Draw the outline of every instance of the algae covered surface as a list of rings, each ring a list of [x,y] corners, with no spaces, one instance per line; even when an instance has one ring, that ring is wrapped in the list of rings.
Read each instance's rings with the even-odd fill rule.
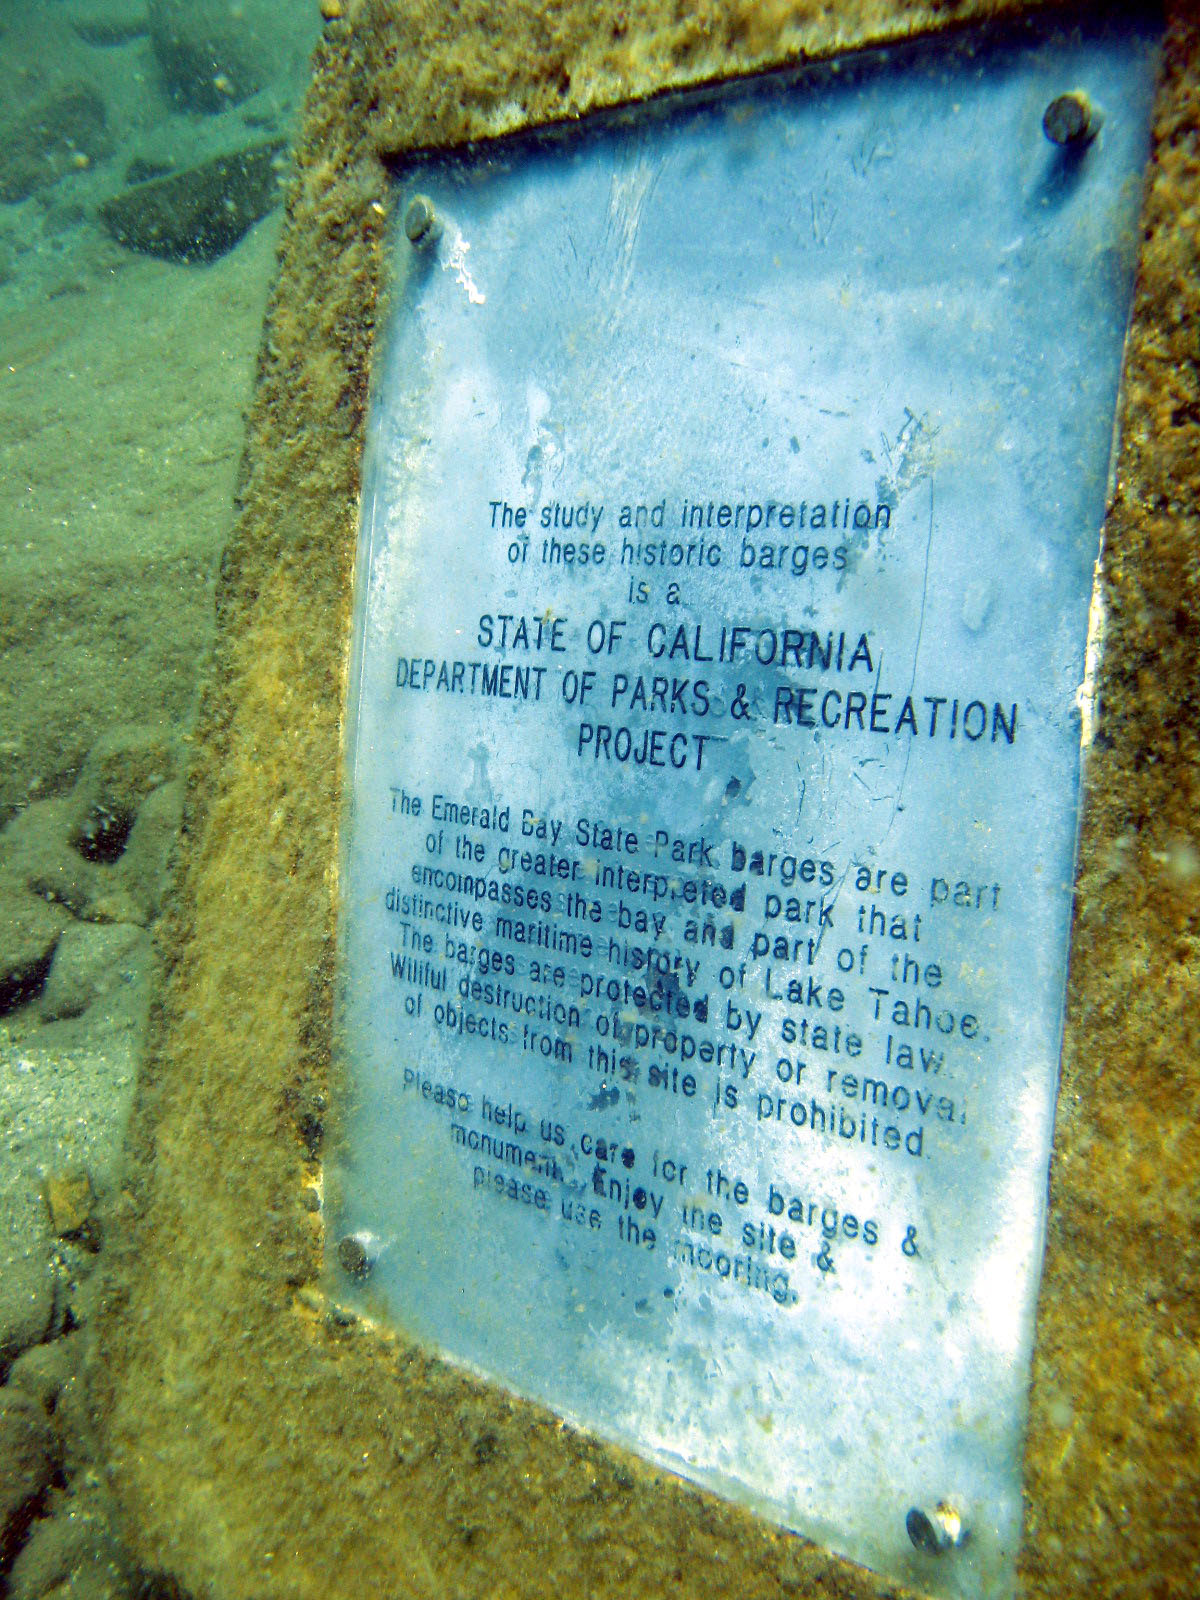
[[[161,941],[167,968],[144,1074],[93,1376],[108,1478],[139,1560],[197,1596],[415,1595],[878,1595],[896,1591],[876,1578],[637,1462],[345,1315],[324,1296],[321,1218],[309,1197],[340,1086],[329,1077],[342,719],[363,438],[390,196],[382,154],[494,134],[659,92],[995,13],[983,7],[625,6],[397,6],[368,0],[327,21],[299,147],[238,492],[241,516],[218,585],[218,643],[193,747],[178,886]],[[1196,724],[1200,389],[1195,244],[1200,175],[1200,33],[1183,10],[1170,21],[1123,404],[1123,442],[1105,549],[1106,638],[1099,735],[1090,762],[1064,1067],[1026,1471],[1025,1595],[1187,1595],[1198,1570],[1196,1178],[1188,1147],[1198,1093],[1196,924],[1200,912]]]

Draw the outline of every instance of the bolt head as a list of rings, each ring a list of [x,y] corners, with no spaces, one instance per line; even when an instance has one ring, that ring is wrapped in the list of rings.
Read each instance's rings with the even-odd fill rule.
[[[1079,146],[1090,141],[1098,131],[1100,119],[1088,96],[1082,90],[1072,90],[1057,97],[1047,106],[1043,118],[1043,129],[1046,137],[1059,146]]]
[[[954,1504],[943,1500],[932,1508],[912,1507],[906,1515],[906,1530],[913,1547],[924,1554],[941,1556],[967,1542],[969,1531],[960,1511]]]
[[[342,1269],[349,1277],[361,1280],[368,1276],[374,1263],[366,1241],[361,1235],[351,1234],[340,1239],[337,1248],[337,1258]]]
[[[404,220],[405,234],[413,244],[423,244],[433,241],[439,231],[437,215],[431,200],[426,195],[418,194],[411,199],[406,209]]]

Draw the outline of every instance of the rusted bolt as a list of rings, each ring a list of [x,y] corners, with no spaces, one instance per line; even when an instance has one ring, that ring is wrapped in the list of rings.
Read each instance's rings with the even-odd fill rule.
[[[433,241],[440,230],[437,215],[431,200],[423,194],[417,194],[411,199],[405,212],[404,225],[406,236],[415,245],[424,245]]]
[[[1043,129],[1046,137],[1059,146],[1079,146],[1091,141],[1099,130],[1101,117],[1083,90],[1072,90],[1057,97],[1047,106],[1043,118]]]
[[[368,1237],[363,1234],[350,1234],[340,1240],[337,1247],[337,1255],[340,1266],[349,1277],[360,1280],[365,1279],[370,1273],[374,1265],[374,1257]]]

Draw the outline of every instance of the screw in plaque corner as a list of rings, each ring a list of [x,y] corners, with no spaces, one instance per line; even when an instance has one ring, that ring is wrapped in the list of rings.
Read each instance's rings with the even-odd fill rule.
[[[908,1536],[915,1549],[924,1554],[942,1557],[953,1550],[962,1548],[969,1540],[969,1529],[961,1510],[950,1500],[940,1500],[932,1509],[914,1505],[907,1513],[905,1525]]]
[[[441,230],[440,222],[432,202],[427,195],[415,194],[409,202],[405,212],[404,221],[405,235],[414,246],[427,247],[437,239]]]
[[[365,1280],[374,1268],[378,1254],[377,1241],[365,1230],[345,1235],[337,1244],[337,1258],[342,1271],[349,1277],[357,1281]]]
[[[1084,91],[1076,89],[1062,94],[1053,99],[1046,108],[1042,121],[1043,130],[1047,138],[1058,146],[1078,149],[1091,142],[1099,131],[1103,119],[1099,110]]]

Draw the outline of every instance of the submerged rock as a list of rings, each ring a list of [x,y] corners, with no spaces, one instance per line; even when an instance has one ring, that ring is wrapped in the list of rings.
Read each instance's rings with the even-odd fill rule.
[[[149,924],[158,915],[168,879],[169,865],[182,820],[184,787],[180,779],[160,787],[147,796],[139,810],[116,874],[119,888],[135,911],[138,923]]]
[[[84,914],[97,890],[101,869],[82,855],[72,842],[77,828],[78,805],[70,794],[32,803],[0,832],[0,884],[6,871],[18,875],[30,891],[44,901],[65,908],[76,916]]]
[[[90,4],[76,7],[70,14],[69,20],[74,31],[85,43],[104,48],[119,46],[149,33],[149,20],[144,5],[132,0],[90,0]]]
[[[30,1506],[48,1487],[55,1471],[57,1450],[53,1430],[36,1402],[24,1395],[0,1391],[0,1552],[13,1544],[23,1532],[20,1525]]]
[[[68,914],[61,906],[49,903],[31,890],[19,872],[0,863],[0,1015],[40,993],[48,973],[55,948],[68,919]]]
[[[35,1400],[47,1417],[54,1416],[62,1391],[81,1361],[82,1336],[75,1333],[32,1346],[14,1362],[9,1371],[6,1386],[10,1392],[24,1394]]]
[[[177,777],[178,751],[171,732],[155,727],[132,726],[113,729],[92,747],[71,793],[32,804],[0,831],[0,1016],[36,1000],[44,1022],[78,1016],[98,998],[129,984],[139,986],[149,970],[151,944],[143,929],[157,914],[182,810],[183,788]]]
[[[108,153],[110,146],[105,102],[94,87],[86,83],[75,83],[55,90],[21,113],[0,123],[0,201],[11,203],[21,201],[39,189],[54,184],[70,172],[84,169]]]
[[[175,743],[170,733],[157,727],[133,725],[114,728],[99,738],[87,754],[72,794],[76,846],[89,860],[114,861],[121,855],[143,801],[148,795],[175,775],[177,759]]]
[[[39,1014],[46,1021],[81,1015],[95,1000],[121,984],[138,982],[144,975],[150,952],[150,937],[141,927],[125,923],[73,923],[64,932],[59,942],[38,1004]]]
[[[45,1204],[35,1182],[17,1173],[0,1190],[0,1362],[8,1361],[41,1341],[49,1331],[54,1313],[54,1281],[50,1266],[51,1240]]]
[[[108,233],[121,244],[136,251],[179,262],[210,262],[230,250],[251,226],[280,202],[280,172],[284,162],[284,142],[275,140],[259,143],[188,169],[136,184],[102,204],[99,214]]]
[[[136,156],[129,161],[124,175],[125,183],[130,186],[137,185],[169,174],[175,170],[174,164],[164,161],[157,161],[140,156]]]
[[[244,5],[235,6],[226,0],[150,0],[149,23],[151,42],[167,93],[178,105],[190,111],[217,112],[252,95],[270,79],[274,67],[271,35],[263,36],[247,18]]]
[[[82,1233],[92,1220],[96,1199],[87,1168],[64,1168],[48,1174],[44,1183],[44,1192],[53,1230],[60,1239],[69,1238]]]
[[[9,1593],[12,1600],[47,1600],[50,1596],[84,1600],[124,1600],[128,1597],[161,1592],[139,1583],[129,1558],[119,1545],[97,1494],[81,1493],[67,1497],[52,1516],[36,1523],[13,1567]],[[173,1586],[162,1593],[175,1592]]]

